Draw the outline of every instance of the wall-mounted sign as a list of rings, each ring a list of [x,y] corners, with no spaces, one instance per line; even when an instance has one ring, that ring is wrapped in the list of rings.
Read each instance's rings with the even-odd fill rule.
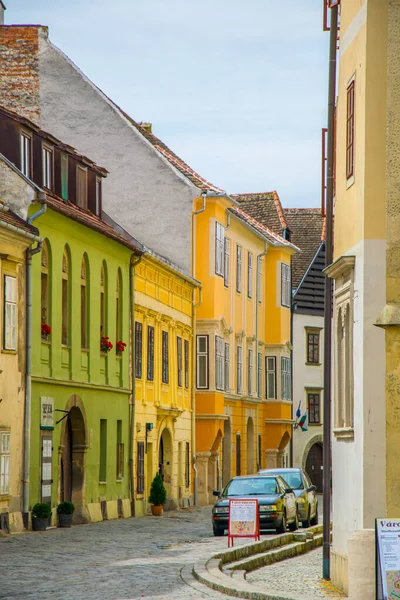
[[[51,397],[40,397],[41,411],[41,421],[40,428],[43,430],[54,430],[54,399]]]
[[[376,600],[400,600],[400,519],[376,519]]]
[[[229,499],[228,534],[228,547],[233,546],[234,538],[248,537],[252,537],[256,540],[260,540],[259,525],[259,512],[258,501],[255,499]]]

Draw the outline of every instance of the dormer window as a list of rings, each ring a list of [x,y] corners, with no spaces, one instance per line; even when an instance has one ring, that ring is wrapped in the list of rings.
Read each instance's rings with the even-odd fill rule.
[[[42,145],[42,185],[48,189],[52,189],[53,181],[53,152],[52,148]]]
[[[87,169],[79,165],[77,167],[77,205],[81,208],[87,209],[87,193],[88,189],[87,180]]]
[[[31,137],[25,133],[21,133],[20,138],[21,165],[21,171],[26,177],[31,178]]]
[[[95,208],[96,214],[97,216],[101,216],[101,212],[102,188],[102,183],[101,178],[97,177],[96,180],[96,204]]]

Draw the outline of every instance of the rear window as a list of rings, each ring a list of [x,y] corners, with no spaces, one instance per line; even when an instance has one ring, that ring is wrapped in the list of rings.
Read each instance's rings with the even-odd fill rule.
[[[281,477],[286,481],[289,486],[290,487],[294,489],[303,489],[304,487],[300,472],[298,472],[292,471],[294,472],[289,472],[281,473]]]
[[[234,496],[257,495],[266,495],[279,493],[278,485],[275,477],[262,477],[258,478],[249,478],[233,480],[227,485],[223,493],[223,496]]]

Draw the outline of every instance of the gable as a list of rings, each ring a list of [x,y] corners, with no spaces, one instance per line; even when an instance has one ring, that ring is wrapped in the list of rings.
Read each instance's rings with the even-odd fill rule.
[[[325,244],[323,241],[303,277],[298,287],[295,291],[293,301],[295,313],[306,314],[310,314],[323,316],[324,312],[324,304],[325,276],[323,272],[325,265]]]

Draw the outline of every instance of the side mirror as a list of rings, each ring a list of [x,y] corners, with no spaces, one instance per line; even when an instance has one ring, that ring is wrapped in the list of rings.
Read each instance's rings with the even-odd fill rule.
[[[314,485],[312,485],[310,486],[308,491],[317,491],[317,487]]]
[[[287,488],[285,488],[285,493],[293,493],[293,489],[289,487]]]
[[[213,490],[213,496],[215,496],[219,497],[220,495],[220,490]]]

